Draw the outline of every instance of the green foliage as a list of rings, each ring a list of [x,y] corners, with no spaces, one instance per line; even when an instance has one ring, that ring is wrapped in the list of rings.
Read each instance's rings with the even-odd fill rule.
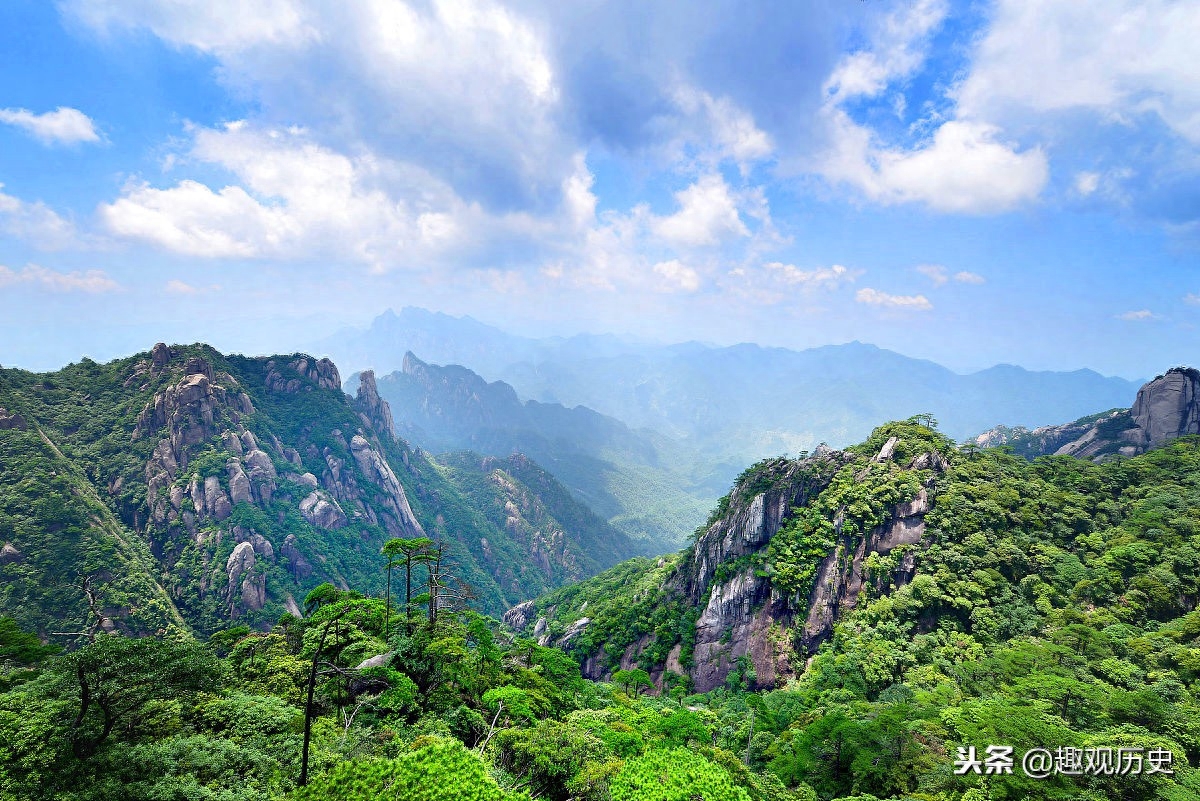
[[[453,797],[462,801],[517,801],[524,795],[504,791],[489,777],[484,763],[476,756],[470,753],[457,741],[440,739],[390,760],[371,759],[346,762],[293,794],[294,801],[374,801],[388,799],[399,801],[440,801]]]
[[[659,751],[651,751],[644,756],[628,760],[623,769],[613,777],[610,786],[613,801],[693,801],[698,798],[707,801],[751,801],[745,789],[735,785],[726,771],[686,748]]]

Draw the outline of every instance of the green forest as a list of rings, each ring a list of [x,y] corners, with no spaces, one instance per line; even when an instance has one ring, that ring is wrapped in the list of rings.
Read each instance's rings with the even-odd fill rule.
[[[758,689],[752,670],[734,671],[723,688],[691,695],[686,676],[668,673],[658,687],[649,674],[658,652],[598,683],[581,678],[579,657],[508,632],[498,621],[440,598],[446,567],[429,541],[393,540],[377,558],[383,598],[322,584],[306,596],[302,617],[286,614],[267,632],[234,625],[200,641],[181,634],[161,639],[103,635],[48,644],[8,619],[0,620],[0,799],[577,799],[623,801],[907,799],[911,801],[1189,799],[1200,798],[1200,643],[1200,438],[1184,438],[1141,456],[1097,465],[1062,456],[1025,460],[1004,449],[954,448],[930,427],[913,421],[881,427],[859,450],[865,454],[892,435],[915,454],[931,444],[948,455],[948,467],[934,479],[934,499],[912,580],[896,588],[885,580],[867,583],[863,602],[838,622],[833,635],[786,686]],[[589,601],[598,621],[587,647],[648,631],[677,643],[697,612],[654,592],[680,558],[634,560],[558,593]],[[1024,751],[1129,748],[1170,755],[1157,772],[1027,776],[1020,768]],[[1017,767],[1011,774],[955,773],[959,749],[1012,745]],[[804,509],[792,511],[791,538],[819,537],[835,491],[854,499],[854,488],[835,480]],[[803,565],[778,565],[790,589],[806,581]],[[737,486],[754,488],[762,465],[744,473]],[[786,555],[781,545],[768,553],[766,570]],[[714,518],[738,505],[736,496],[717,507]],[[909,493],[899,472],[888,486]],[[892,566],[875,562],[876,576],[887,576]]]

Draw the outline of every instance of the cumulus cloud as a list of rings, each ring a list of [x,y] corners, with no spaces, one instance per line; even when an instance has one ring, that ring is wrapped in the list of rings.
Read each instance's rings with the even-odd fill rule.
[[[1116,315],[1117,319],[1136,322],[1160,319],[1160,316],[1147,309],[1133,310]]]
[[[102,0],[65,0],[63,8],[91,27],[110,35],[117,29],[136,26],[146,28],[162,39],[178,47],[191,47],[208,53],[227,54],[239,52],[260,45],[299,45],[319,38],[318,29],[302,3],[289,0],[258,0],[252,4],[232,0],[208,0],[203,3],[163,3],[152,0],[124,0],[117,2]]]
[[[923,295],[896,295],[888,294],[872,288],[864,288],[857,291],[854,298],[857,302],[872,306],[890,309],[921,311],[931,310],[934,305]]]
[[[1081,171],[1076,174],[1074,182],[1074,189],[1081,196],[1086,197],[1093,194],[1098,188],[1100,181],[1100,174],[1092,171]]]
[[[701,147],[709,146],[717,159],[731,158],[744,167],[752,162],[764,159],[771,155],[774,147],[771,137],[758,127],[752,115],[728,97],[716,97],[691,85],[682,85],[674,91],[674,101],[685,115],[696,120],[699,128],[697,139]]]
[[[0,109],[0,122],[19,127],[46,144],[76,144],[82,142],[97,142],[100,138],[93,122],[87,115],[77,109],[66,107],[59,107],[54,111],[38,114],[22,108],[10,108]]]
[[[700,288],[700,277],[696,271],[676,260],[665,261],[654,265],[653,272],[663,279],[661,287],[664,291],[671,291],[694,292]]]
[[[951,119],[930,118],[937,126],[931,135],[911,147],[886,144],[874,129],[855,121],[843,107],[848,100],[879,96],[894,83],[913,74],[924,65],[931,35],[943,24],[949,7],[941,0],[923,0],[885,15],[864,49],[844,56],[825,83],[826,103],[821,114],[832,145],[814,163],[814,169],[833,182],[851,186],[871,200],[885,204],[920,203],[942,213],[987,214],[1004,212],[1037,198],[1048,180],[1047,156],[1040,147],[1023,148],[1005,137],[1001,128],[986,118],[957,111]],[[892,108],[904,108],[902,93],[891,99]]]
[[[167,188],[156,188],[140,182],[127,185],[120,198],[99,207],[99,219],[115,235],[145,241],[171,251],[194,256],[221,258],[297,258],[333,254],[351,258],[381,271],[456,244],[462,231],[459,215],[472,212],[454,193],[417,167],[388,161],[370,153],[354,158],[313,143],[302,130],[259,130],[238,122],[219,129],[197,129],[188,159],[223,167],[241,182],[215,190],[189,178]]]
[[[955,94],[962,115],[995,118],[1021,112],[1041,113],[1079,109],[1094,112],[1101,120],[1128,125],[1138,114],[1156,115],[1175,132],[1195,144],[1200,142],[1200,62],[1195,53],[1196,30],[1200,30],[1200,5],[1160,0],[1111,0],[1083,4],[1067,0],[999,0],[974,58],[970,72]]]
[[[1040,147],[1020,151],[1013,143],[1001,141],[998,127],[985,123],[954,120],[941,125],[930,140],[912,150],[881,146],[871,130],[854,122],[841,109],[828,109],[828,114],[836,144],[823,160],[822,170],[828,179],[853,186],[871,199],[886,204],[919,202],[937,211],[972,214],[1000,213],[1037,198],[1048,179],[1048,159]]]
[[[40,201],[28,202],[0,191],[0,229],[17,238],[26,241],[43,250],[57,250],[72,246],[80,240],[73,223],[60,216],[56,212]],[[0,184],[1,191],[4,184]]]
[[[834,289],[845,283],[853,282],[862,271],[848,269],[843,264],[805,270],[794,265],[778,262],[771,262],[764,265],[765,270],[775,275],[784,284],[811,289]]]
[[[199,4],[77,0],[67,8],[86,25],[107,33],[145,28],[171,44],[210,52],[219,64],[218,77],[236,91],[253,96],[271,120],[303,120],[313,126],[313,139],[329,147],[331,141],[397,157],[419,154],[418,160],[463,196],[499,209],[539,207],[559,186],[577,148],[555,122],[560,92],[542,32],[529,17],[494,0],[433,0],[429,3],[381,0],[332,5],[314,0],[278,0],[249,4],[227,1]]]
[[[858,97],[873,97],[879,95],[896,79],[909,76],[925,62],[924,44],[929,35],[941,25],[949,10],[947,0],[919,0],[893,13],[883,16],[872,35],[873,41],[870,47],[850,54],[842,59],[826,81],[824,91],[829,101],[836,104]]]
[[[676,213],[657,220],[654,224],[654,231],[665,240],[675,245],[688,247],[711,246],[731,236],[749,236],[749,231],[739,216],[737,202],[725,180],[718,173],[702,177],[689,187],[676,193],[675,197],[680,207]]]
[[[112,292],[120,289],[120,285],[102,270],[75,271],[64,273],[30,263],[21,270],[16,271],[4,266],[0,266],[0,287],[24,285],[59,293],[78,292],[97,294]]]

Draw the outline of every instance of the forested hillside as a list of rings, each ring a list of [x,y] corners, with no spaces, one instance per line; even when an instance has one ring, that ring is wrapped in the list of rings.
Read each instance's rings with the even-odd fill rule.
[[[376,561],[382,544],[392,537],[430,537],[444,548],[444,580],[459,600],[491,613],[569,580],[579,579],[640,551],[612,529],[588,528],[586,545],[575,537],[573,525],[594,525],[558,498],[563,492],[551,477],[530,469],[542,489],[532,489],[511,475],[492,495],[508,495],[539,511],[534,522],[509,527],[503,517],[490,517],[462,493],[472,471],[466,463],[450,471],[393,435],[392,421],[372,382],[364,382],[357,400],[344,395],[335,365],[299,354],[269,358],[227,357],[204,345],[170,348],[160,344],[154,350],[103,365],[87,360],[47,374],[0,370],[0,611],[43,636],[118,630],[131,634],[206,635],[235,621],[266,629],[284,613],[300,616],[299,600],[323,581],[377,595],[384,587]],[[543,490],[555,498],[550,504],[571,523],[554,518],[538,496]]]
[[[389,577],[391,602],[322,584],[266,633],[242,625],[218,631],[203,644],[189,638],[79,637],[60,655],[9,620],[0,621],[0,798],[11,799],[545,799],[604,801],[789,801],[816,799],[975,801],[983,799],[1195,799],[1200,792],[1200,703],[1200,511],[1200,437],[1182,438],[1138,457],[1099,464],[1059,456],[1029,462],[1002,450],[956,449],[925,418],[882,426],[860,447],[793,460],[769,460],[746,471],[687,550],[673,557],[635,560],[524,606],[518,613],[540,644],[475,613],[430,604],[438,551],[428,540],[402,537],[371,558],[376,574]],[[959,749],[1013,746],[1013,773],[954,772]],[[1057,759],[1091,754],[1091,768],[1033,779],[1022,769],[1026,752],[1041,747]],[[1104,769],[1120,749],[1139,754],[1140,773]]]

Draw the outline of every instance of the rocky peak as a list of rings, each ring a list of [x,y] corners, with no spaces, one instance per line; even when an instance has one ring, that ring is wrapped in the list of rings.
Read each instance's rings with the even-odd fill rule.
[[[1018,454],[1031,459],[1043,455],[1067,455],[1099,462],[1120,456],[1133,456],[1164,445],[1181,436],[1200,433],[1200,370],[1177,366],[1142,386],[1131,409],[1116,409],[1060,425],[1042,426],[1031,431],[1022,427],[996,427],[976,437],[974,442],[983,447],[1008,445]]]
[[[1176,367],[1141,387],[1131,410],[1134,422],[1144,434],[1146,446],[1153,448],[1158,447],[1173,439],[1190,434],[1200,433],[1200,371],[1190,368]]]
[[[356,397],[357,406],[364,421],[380,433],[391,439],[396,439],[395,425],[390,406],[379,394],[373,370],[365,370],[360,375],[360,381]]]
[[[406,374],[414,375],[422,371],[422,369],[429,367],[426,363],[422,361],[411,351],[406,351],[402,361],[401,371]]]

